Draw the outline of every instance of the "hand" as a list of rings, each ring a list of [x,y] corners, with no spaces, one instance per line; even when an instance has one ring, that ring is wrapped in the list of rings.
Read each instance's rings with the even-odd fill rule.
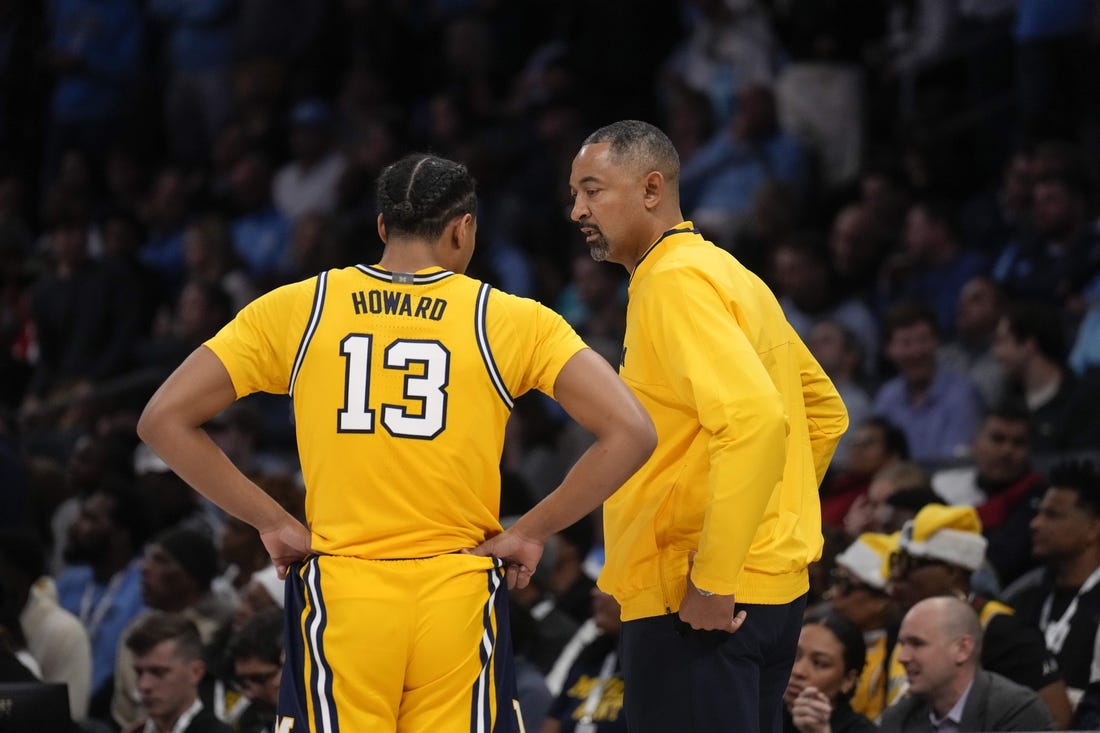
[[[261,539],[271,558],[277,570],[280,579],[285,579],[290,565],[304,559],[312,554],[311,543],[311,534],[308,528],[288,515],[284,522],[260,533]]]
[[[845,515],[842,522],[845,533],[850,537],[857,537],[871,528],[875,517],[875,509],[865,493],[858,496]]]
[[[794,726],[802,733],[831,733],[830,719],[832,711],[832,706],[828,698],[815,687],[805,687],[791,705],[791,713]]]
[[[744,611],[736,612],[734,595],[719,595],[703,596],[690,578],[694,552],[689,556],[689,567],[687,577],[687,588],[678,613],[681,620],[696,630],[717,630],[735,633],[741,628],[748,614]]]
[[[517,587],[522,589],[527,586],[543,552],[543,542],[523,535],[514,526],[490,538],[471,551],[474,555],[495,557],[505,561],[507,586],[509,590]]]

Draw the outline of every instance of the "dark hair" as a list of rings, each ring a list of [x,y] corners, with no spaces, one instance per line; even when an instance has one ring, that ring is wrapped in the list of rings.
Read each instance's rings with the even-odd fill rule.
[[[818,618],[813,618],[804,622],[803,626],[814,624],[823,626],[833,633],[842,646],[843,652],[844,674],[854,671],[858,674],[862,673],[866,660],[866,644],[861,631],[851,620],[835,612],[831,611]]]
[[[234,661],[255,658],[281,666],[284,645],[283,634],[284,612],[278,608],[269,608],[255,614],[229,642],[228,649],[230,659]]]
[[[212,539],[199,531],[181,526],[173,526],[163,531],[154,538],[152,544],[160,546],[184,571],[195,583],[198,588],[204,591],[209,589],[212,581],[218,574],[220,561],[217,549]]]
[[[194,622],[181,614],[154,611],[142,618],[125,639],[125,646],[136,655],[144,655],[162,642],[170,640],[176,641],[179,656],[188,660],[203,659],[204,648],[199,632]]]
[[[636,120],[623,120],[600,128],[589,135],[583,142],[584,146],[601,143],[609,143],[611,152],[617,163],[622,163],[637,169],[657,170],[670,182],[678,180],[680,172],[680,160],[674,145],[665,133],[651,124]]]
[[[30,530],[22,529],[5,529],[0,531],[0,562],[5,562],[20,573],[31,583],[47,573],[43,546],[38,536]]]
[[[1027,302],[1011,305],[1005,316],[1009,330],[1016,341],[1034,340],[1037,350],[1049,360],[1060,366],[1064,364],[1067,351],[1065,338],[1062,328],[1062,320],[1057,310],[1043,303],[1035,302]]]
[[[909,460],[910,454],[907,437],[903,430],[887,418],[879,415],[874,415],[862,421],[861,426],[873,427],[878,429],[882,432],[884,445],[887,453],[898,456],[901,460]]]
[[[1077,505],[1094,517],[1100,517],[1100,476],[1094,463],[1088,460],[1066,460],[1054,466],[1049,472],[1049,487],[1073,491],[1077,494]]]
[[[924,323],[928,325],[937,338],[942,338],[942,333],[935,311],[924,302],[913,300],[902,300],[892,305],[885,315],[883,328],[885,340],[888,341],[897,330]]]
[[[431,240],[438,238],[453,218],[467,214],[476,215],[477,201],[474,180],[465,166],[454,161],[423,153],[414,153],[403,158],[384,169],[377,182],[377,209],[381,215],[388,233],[420,237]]]
[[[923,212],[930,221],[941,227],[953,238],[959,238],[959,223],[956,211],[949,202],[941,198],[927,197],[910,204],[910,211],[917,209]]]
[[[983,419],[983,423],[994,418],[1009,422],[1023,423],[1027,424],[1030,431],[1031,416],[1025,404],[1020,399],[1006,399],[986,409]]]
[[[92,490],[91,494],[99,493],[112,499],[111,516],[112,523],[127,532],[131,546],[135,551],[140,550],[150,537],[153,527],[151,509],[144,493],[132,481],[116,477],[110,477],[100,483]]]

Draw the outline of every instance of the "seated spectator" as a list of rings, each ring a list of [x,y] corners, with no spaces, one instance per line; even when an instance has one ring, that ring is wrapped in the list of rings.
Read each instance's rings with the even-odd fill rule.
[[[727,127],[717,132],[684,166],[681,172],[681,187],[685,212],[718,244],[728,246],[741,219],[747,212],[757,189],[770,179],[776,178],[800,192],[806,192],[810,186],[812,177],[808,151],[804,145],[779,126],[773,91],[765,85],[754,85],[745,89],[739,97],[737,110]]]
[[[994,355],[993,347],[997,326],[1005,308],[1004,297],[996,283],[989,277],[983,275],[972,278],[964,284],[959,292],[954,318],[955,337],[940,349],[939,360],[945,366],[969,375],[979,390],[986,405],[997,405],[1003,400],[1005,393],[1005,376],[1003,368]]]
[[[973,591],[971,577],[984,566],[987,543],[981,533],[981,526],[974,508],[934,504],[925,507],[902,531],[898,541],[898,549],[890,559],[889,589],[891,595],[903,611],[907,611],[921,601],[934,596],[948,596],[964,599],[978,615],[982,632],[976,652],[982,667],[1036,692],[1061,729],[1068,726],[1072,711],[1065,684],[1059,673],[1057,663],[1036,628],[1014,614],[1013,608],[984,597]],[[898,661],[902,661],[900,638],[894,653]]]
[[[142,618],[128,633],[125,640],[126,658],[131,661],[132,673],[141,704],[141,715],[123,729],[129,733],[233,733],[233,729],[218,720],[203,704],[198,695],[198,687],[205,674],[206,666],[203,660],[203,646],[198,630],[192,621],[179,614],[155,612]]]
[[[290,253],[291,222],[273,206],[271,198],[271,166],[266,157],[257,150],[245,154],[233,167],[230,181],[237,217],[232,224],[233,247],[236,254],[243,263],[249,276],[259,289],[263,290],[274,284],[280,284],[292,265]]]
[[[1016,608],[1019,617],[1043,631],[1047,647],[1057,658],[1074,700],[1090,684],[1094,644],[1100,621],[1100,474],[1091,462],[1064,462],[1051,469],[1048,487],[1031,524],[1033,554],[1045,566],[1026,575],[1004,593],[1006,601]]]
[[[578,628],[578,624],[569,613],[559,607],[558,600],[550,591],[552,571],[557,562],[557,540],[556,536],[545,544],[542,558],[526,587],[513,589],[508,595],[529,613],[535,623],[535,635],[529,649],[529,659],[544,674],[549,672],[566,645]],[[504,526],[509,526],[510,522],[505,521]]]
[[[220,216],[210,215],[198,219],[188,226],[184,235],[184,260],[185,270],[184,281],[197,280],[218,285],[231,299],[231,314],[235,314],[258,295],[252,282],[241,266],[233,249],[232,235],[228,223]]]
[[[231,618],[222,624],[207,644],[207,677],[200,691],[204,700],[208,700],[218,719],[231,724],[240,730],[246,730],[254,726],[257,718],[266,719],[262,706],[259,711],[253,710],[248,697],[244,696],[235,681],[233,656],[230,652],[230,642],[258,615],[282,610],[284,605],[284,581],[280,579],[274,566],[268,561],[267,567],[252,574],[239,592],[234,594]]]
[[[808,342],[814,325],[824,320],[833,320],[847,328],[857,340],[861,361],[857,362],[857,373],[873,374],[876,370],[879,349],[877,325],[868,306],[859,299],[838,293],[835,283],[835,277],[824,246],[814,234],[792,236],[774,248],[771,265],[776,295],[787,319],[803,341]]]
[[[89,637],[92,652],[91,713],[98,716],[106,712],[107,704],[104,698],[110,699],[117,652],[122,643],[123,631],[129,623],[145,609],[141,592],[141,552],[149,532],[150,518],[143,496],[131,483],[116,480],[103,482],[83,500],[78,517],[70,527],[65,550],[65,561],[72,564],[57,577],[58,604],[79,618]]]
[[[822,489],[821,506],[823,524],[834,527],[841,527],[845,516],[855,501],[866,494],[871,481],[880,469],[899,461],[907,461],[909,457],[907,440],[903,431],[888,420],[878,416],[872,416],[859,423],[851,423],[854,427],[848,431],[852,436],[847,461],[832,464],[840,470],[828,473]]]
[[[844,529],[850,537],[857,537],[865,532],[890,533],[899,529],[892,510],[886,503],[890,496],[903,491],[928,487],[928,474],[916,464],[906,461],[899,461],[888,465],[878,471],[874,476],[866,493],[858,498],[852,505],[844,519]]]
[[[887,580],[884,568],[888,558],[897,546],[896,536],[877,533],[863,533],[836,557],[832,582],[826,597],[835,613],[847,618],[862,632],[865,649],[866,664],[860,671],[851,698],[851,708],[871,720],[877,720],[890,697],[887,686],[890,676],[887,667],[896,636],[897,608],[885,589]]]
[[[1074,165],[1075,170],[1052,171],[1039,175],[1032,188],[1032,232],[1006,245],[993,266],[992,275],[1001,283],[1008,295],[1015,299],[1047,300],[1059,307],[1065,307],[1071,298],[1079,295],[1091,276],[1096,272],[1100,255],[1089,217],[1087,179],[1079,165]]]
[[[808,621],[803,625],[789,682],[784,695],[784,731],[791,733],[874,733],[878,729],[870,720],[853,710],[849,702],[866,661],[866,647],[860,630],[846,617],[834,614]]]
[[[996,357],[1003,366],[1009,381],[1009,394],[1025,404],[1033,422],[1032,446],[1035,453],[1047,453],[1100,447],[1100,412],[1094,408],[1100,401],[1100,385],[1093,376],[1077,377],[1065,364],[1066,349],[1059,312],[1041,303],[1018,303],[999,321],[994,348]]]
[[[836,319],[829,318],[817,322],[811,329],[806,340],[806,345],[834,384],[848,412],[850,425],[860,425],[871,415],[871,400],[867,392],[859,382],[861,370],[861,346],[853,331]],[[851,445],[857,435],[851,429],[840,439],[832,461],[842,464],[846,462]]]
[[[880,727],[883,733],[914,733],[940,729],[949,720],[956,731],[1034,731],[1051,730],[1053,721],[1039,698],[1029,690],[981,667],[982,630],[976,613],[963,600],[947,597],[928,598],[914,606],[903,619],[899,635],[899,661],[905,667],[910,693],[884,712]]]
[[[255,528],[232,516],[227,516],[223,525],[219,546],[220,561],[226,570],[214,580],[212,585],[214,592],[231,604],[235,604],[244,592],[253,576],[272,566],[271,560]]]
[[[902,302],[892,307],[885,318],[886,354],[899,372],[898,376],[885,383],[875,397],[874,412],[891,420],[905,431],[912,459],[919,463],[932,463],[949,461],[965,455],[978,425],[982,408],[980,395],[969,377],[938,364],[937,353],[941,342],[938,322],[934,313],[926,307],[917,303]]]
[[[44,682],[67,684],[70,713],[74,720],[81,721],[87,716],[92,672],[91,649],[87,632],[75,616],[59,606],[49,589],[49,580],[45,578],[45,566],[43,549],[37,538],[27,532],[5,530],[0,532],[0,577],[5,594],[4,601],[19,611],[18,620],[27,651],[37,665],[40,679]]]
[[[280,607],[263,611],[252,617],[232,638],[229,643],[228,654],[232,661],[236,689],[249,701],[249,716],[236,722],[238,733],[276,733],[275,716],[284,662],[283,635],[284,616]]]
[[[1027,411],[1012,405],[1004,405],[987,411],[971,446],[971,465],[937,471],[932,477],[932,487],[943,499],[944,503],[977,507],[984,533],[989,541],[988,557],[996,572],[1001,586],[1006,586],[1035,565],[1031,555],[1031,538],[1028,526],[1035,514],[1035,510],[1046,489],[1046,481],[1030,464],[1030,427]]]
[[[292,159],[278,171],[274,178],[273,191],[275,206],[281,215],[292,222],[307,214],[332,212],[336,208],[338,184],[347,166],[344,156],[332,147],[331,140],[334,119],[329,105],[321,99],[303,99],[294,106],[290,115],[291,128],[289,141]]]
[[[1082,294],[1087,309],[1078,327],[1068,360],[1069,365],[1077,374],[1082,375],[1091,370],[1100,369],[1100,274],[1087,285]]]
[[[623,678],[618,651],[618,636],[621,628],[620,607],[612,596],[594,588],[592,592],[593,619],[601,634],[583,648],[570,668],[560,694],[552,705],[539,733],[625,733],[627,729],[623,707]]]
[[[950,335],[954,332],[956,307],[962,287],[973,278],[986,272],[987,264],[985,255],[968,249],[959,237],[953,214],[942,202],[924,200],[913,203],[908,209],[903,236],[904,250],[887,261],[882,270],[881,297],[889,303],[903,298],[927,303],[936,315],[942,334]]]
[[[914,487],[898,490],[886,497],[881,512],[884,518],[882,526],[884,532],[897,533],[925,507],[931,504],[941,504],[944,500],[926,484]]]
[[[595,582],[585,571],[584,562],[592,548],[594,540],[594,531],[591,517],[585,517],[559,533],[555,537],[557,560],[552,571],[549,583],[551,591],[557,599],[558,607],[570,615],[579,625],[591,616],[592,606],[592,592]]]
[[[180,614],[195,625],[204,644],[210,642],[218,628],[230,617],[232,610],[211,593],[210,587],[219,570],[217,551],[210,537],[190,529],[173,528],[163,532],[150,542],[141,565],[141,590],[144,603],[153,612],[157,611]],[[140,690],[137,685],[130,647],[124,646],[118,650],[115,668],[115,687],[111,705],[111,715],[120,726],[129,725],[139,718]],[[134,621],[131,627],[140,624],[147,614]]]
[[[82,204],[69,202],[49,212],[47,240],[51,262],[49,271],[37,280],[30,295],[30,311],[35,331],[38,359],[22,408],[25,416],[33,416],[44,401],[61,400],[87,394],[95,382],[121,374],[128,366],[133,347],[140,335],[142,316],[131,300],[136,291],[129,280],[119,280],[120,272],[107,269],[91,257],[88,238],[88,213]]]

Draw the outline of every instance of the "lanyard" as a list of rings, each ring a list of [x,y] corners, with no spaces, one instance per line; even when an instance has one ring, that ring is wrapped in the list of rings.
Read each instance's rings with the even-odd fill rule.
[[[107,613],[113,605],[128,568],[124,568],[113,575],[98,603],[93,604],[95,585],[94,577],[89,579],[85,587],[80,606],[80,620],[87,631],[90,640],[94,641]]]
[[[1055,621],[1050,621],[1053,599],[1053,590],[1048,595],[1042,607],[1039,623],[1039,628],[1043,631],[1048,649],[1055,654],[1060,654],[1069,632],[1071,623],[1077,609],[1079,599],[1094,588],[1100,581],[1100,568],[1098,568],[1089,575],[1059,619]]]
[[[605,658],[600,670],[600,676],[597,682],[592,688],[585,701],[582,716],[579,722],[587,724],[591,723],[605,688],[613,673],[617,659],[616,651],[611,651]]]

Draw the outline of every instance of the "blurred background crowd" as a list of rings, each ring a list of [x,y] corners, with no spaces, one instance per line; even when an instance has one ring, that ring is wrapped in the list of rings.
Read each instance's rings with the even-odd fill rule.
[[[1031,544],[1051,470],[1100,453],[1100,77],[1100,11],[1095,0],[529,0],[0,0],[0,524],[7,646],[36,660],[40,678],[68,682],[72,715],[92,731],[131,723],[142,716],[124,631],[152,609],[192,617],[210,651],[201,693],[218,716],[243,730],[261,730],[262,693],[280,653],[255,642],[249,617],[282,601],[256,533],[211,508],[138,443],[133,425],[154,388],[180,361],[258,294],[327,269],[378,260],[372,184],[383,166],[416,149],[465,162],[479,182],[479,246],[469,274],[556,308],[600,354],[616,364],[624,329],[625,273],[592,261],[567,216],[569,165],[582,139],[597,126],[626,117],[662,126],[679,149],[684,213],[715,243],[729,250],[772,286],[792,324],[842,391],[852,422],[821,492],[827,555],[815,570],[813,597],[828,604],[834,557],[867,532],[887,537],[926,506],[974,507],[988,548],[973,581],[991,598],[1049,558]],[[606,598],[590,598],[600,559],[600,524],[595,515],[556,539],[531,590],[514,596],[517,648],[531,667],[531,687],[569,693],[570,665],[614,623]],[[515,516],[552,489],[590,440],[549,401],[536,396],[518,401],[502,460],[502,515]],[[287,398],[259,394],[238,403],[206,427],[229,456],[295,513],[304,510]],[[66,614],[67,653],[44,663],[40,603]],[[1100,568],[1100,502],[1081,508],[1096,524],[1096,565]],[[234,670],[234,648],[262,672]],[[542,710],[575,713],[546,694]],[[1066,683],[1079,694],[1089,683],[1087,671]],[[1071,480],[1098,493],[1093,475]],[[1089,615],[1095,636],[1100,589]]]

